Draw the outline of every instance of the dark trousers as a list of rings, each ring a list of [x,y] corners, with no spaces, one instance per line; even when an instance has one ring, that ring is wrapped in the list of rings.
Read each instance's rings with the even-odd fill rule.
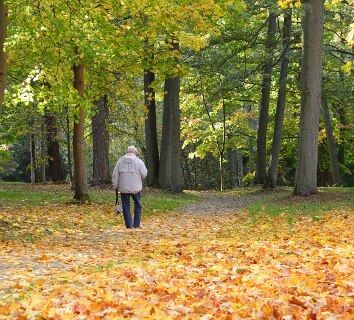
[[[135,194],[125,193],[121,193],[121,198],[123,213],[126,228],[130,228],[134,227],[135,228],[140,226],[142,208],[140,200],[140,192],[139,192]],[[132,222],[132,217],[130,211],[130,198],[131,196],[134,202],[134,217]]]

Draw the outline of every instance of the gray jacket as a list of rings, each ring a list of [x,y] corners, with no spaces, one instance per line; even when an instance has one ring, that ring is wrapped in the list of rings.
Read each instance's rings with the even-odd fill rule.
[[[128,153],[120,158],[117,162],[113,172],[112,179],[113,188],[118,191],[122,193],[130,193],[134,194],[140,192],[142,189],[142,181],[147,175],[147,169],[143,161],[134,154],[132,153]]]

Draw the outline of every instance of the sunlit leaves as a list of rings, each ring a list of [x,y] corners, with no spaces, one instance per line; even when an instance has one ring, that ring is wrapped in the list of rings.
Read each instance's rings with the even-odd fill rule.
[[[353,236],[351,228],[346,227],[353,223],[353,210],[333,211],[316,220],[306,215],[296,216],[291,225],[285,212],[277,217],[259,216],[257,220],[251,219],[246,212],[235,214],[197,214],[182,212],[143,218],[144,228],[142,232],[125,232],[122,221],[115,216],[110,207],[100,206],[54,206],[46,208],[24,208],[14,211],[7,209],[1,212],[1,223],[10,225],[13,230],[24,228],[30,233],[43,230],[32,243],[22,236],[0,244],[1,267],[5,261],[7,268],[2,270],[0,286],[1,290],[0,315],[18,318],[44,318],[73,319],[84,317],[113,319],[118,318],[174,319],[179,318],[208,319],[240,318],[263,319],[327,319],[333,316],[345,319],[352,318],[353,290]],[[114,223],[116,227],[109,226],[109,222]]]
[[[282,8],[287,8],[300,7],[301,5],[301,1],[299,0],[279,0],[278,3],[278,5]]]

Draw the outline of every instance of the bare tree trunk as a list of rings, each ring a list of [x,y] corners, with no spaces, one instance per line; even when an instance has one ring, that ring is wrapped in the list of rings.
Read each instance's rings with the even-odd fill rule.
[[[161,188],[170,190],[174,192],[181,192],[182,190],[181,152],[180,137],[180,113],[179,102],[180,78],[178,75],[177,77],[171,78],[165,80],[165,92],[163,118],[163,122],[161,146],[160,166],[159,173],[159,183]]]
[[[167,101],[171,94],[168,90],[164,99],[163,112],[162,128],[161,145],[160,156],[159,173],[158,178],[159,186],[163,189],[169,189],[171,185],[171,145],[170,141],[171,131],[171,121],[172,123],[171,114],[171,107],[172,109],[171,103]],[[167,79],[165,81],[165,93],[168,88]]]
[[[301,69],[302,75],[302,93],[300,117],[299,136],[298,157],[295,180],[294,190],[294,194],[307,196],[318,192],[317,183],[318,143],[319,120],[321,100],[322,70],[322,40],[324,24],[324,0],[308,0],[303,2],[307,4],[302,26],[303,34],[303,48]]]
[[[236,149],[237,167],[237,171],[238,187],[243,187],[244,185],[243,181],[244,175],[243,163],[243,159],[242,148],[238,148]]]
[[[40,164],[39,169],[38,182],[45,183],[46,181],[46,167],[47,151],[47,147],[45,129],[45,124],[43,119],[41,126],[40,153]]]
[[[35,145],[34,134],[31,134],[30,137],[30,158],[31,162],[30,167],[31,179],[31,183],[35,183],[36,181],[36,160],[35,149]]]
[[[161,145],[161,149],[159,173],[159,184],[161,188],[170,190],[174,192],[180,192],[183,190],[182,181],[181,156],[180,127],[180,103],[179,99],[180,89],[180,76],[174,76],[176,77],[166,79],[164,91],[166,92],[164,98],[163,121]],[[172,42],[172,50],[177,51],[179,50],[179,45],[177,41]]]
[[[75,199],[82,202],[89,199],[88,191],[88,187],[86,175],[85,159],[84,148],[84,122],[85,118],[84,114],[84,110],[79,104],[75,111],[75,117],[73,133],[73,146],[74,168],[74,189],[75,193],[74,198]],[[74,77],[74,87],[82,97],[84,93],[84,68],[81,62],[73,67]]]
[[[157,136],[156,115],[156,111],[155,90],[151,86],[155,78],[155,74],[150,70],[145,70],[144,75],[144,84],[145,104],[147,108],[148,112],[147,117],[145,121],[145,129],[146,151],[146,164],[148,169],[147,184],[149,186],[158,186],[159,164],[159,160],[158,141]]]
[[[279,84],[277,105],[274,128],[272,148],[269,171],[265,184],[265,188],[269,187],[274,189],[276,186],[280,153],[284,114],[285,110],[286,98],[286,86],[288,74],[289,55],[289,51],[291,31],[291,9],[286,15],[284,19],[283,34],[283,56],[281,60],[281,64]]]
[[[48,111],[47,110],[45,114],[46,132],[47,147],[48,159],[48,174],[52,182],[56,182],[63,181],[63,175],[62,171],[60,153],[59,149],[58,132],[56,124],[56,119],[53,114]]]
[[[74,190],[73,185],[74,187],[74,182],[72,170],[72,164],[71,145],[70,126],[69,111],[67,106],[66,108],[66,135],[67,149],[67,153],[69,172],[69,177],[72,188],[72,190]]]
[[[273,54],[276,42],[275,36],[276,30],[276,14],[270,11],[268,19],[268,26],[266,48],[267,60],[264,66],[264,70],[262,88],[262,94],[261,99],[259,119],[259,123],[257,135],[256,168],[256,183],[261,184],[265,182],[266,175],[267,159],[267,150],[266,146],[267,134],[268,118],[270,98],[271,87],[271,83],[273,60]]]
[[[92,185],[99,186],[103,186],[106,184],[110,183],[111,180],[109,168],[109,133],[106,127],[106,121],[108,117],[108,101],[106,95],[95,101],[96,108],[97,113],[93,116],[92,121],[93,143],[93,176]]]
[[[6,85],[7,71],[7,54],[4,50],[4,45],[7,35],[8,14],[8,10],[6,5],[5,4],[5,0],[0,0],[0,112],[1,114],[3,102],[5,89]]]
[[[224,167],[223,163],[224,159],[224,153],[220,153],[219,156],[219,165],[220,181],[220,191],[224,191],[225,189],[224,172]]]
[[[322,100],[322,104],[323,114],[326,131],[327,140],[330,160],[331,164],[331,168],[333,180],[334,185],[339,186],[341,185],[341,179],[340,174],[338,157],[337,153],[336,144],[334,139],[332,127],[330,117],[327,98],[323,97]]]

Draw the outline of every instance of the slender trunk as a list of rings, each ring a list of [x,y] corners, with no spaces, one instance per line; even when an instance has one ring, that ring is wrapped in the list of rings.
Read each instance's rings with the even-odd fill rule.
[[[74,168],[74,190],[75,192],[74,199],[81,201],[85,201],[89,199],[88,192],[88,187],[86,175],[85,161],[84,146],[84,122],[85,118],[84,114],[84,110],[79,104],[75,111],[75,117],[73,133],[73,146]],[[74,77],[74,87],[78,92],[82,97],[84,93],[84,68],[82,62],[73,67]]]
[[[219,155],[219,165],[220,181],[220,191],[224,191],[225,190],[224,173],[224,167],[223,163],[224,159],[224,155],[225,154],[221,153]]]
[[[264,70],[262,86],[262,91],[260,108],[259,119],[259,123],[257,135],[256,172],[256,183],[261,184],[265,182],[266,175],[267,155],[266,143],[267,137],[268,116],[270,99],[271,87],[271,82],[273,59],[273,54],[276,42],[275,36],[276,30],[276,14],[270,11],[268,19],[268,26],[266,48],[267,59],[264,66]]]
[[[302,96],[300,116],[299,135],[298,157],[295,180],[294,194],[307,196],[318,192],[317,183],[318,145],[319,122],[321,99],[322,69],[322,41],[324,22],[324,0],[308,0],[304,3],[307,4],[302,26],[303,28],[303,50],[301,66],[302,78]]]
[[[45,126],[44,121],[42,121],[41,128],[41,137],[40,142],[41,140],[40,147],[40,163],[38,179],[39,182],[44,183],[46,182],[46,166],[47,150],[46,137],[45,130]]]
[[[277,104],[275,119],[273,138],[272,148],[269,171],[268,175],[266,180],[265,187],[275,188],[276,186],[279,162],[283,124],[284,115],[286,102],[286,86],[288,74],[289,55],[289,51],[291,31],[291,9],[286,15],[284,19],[283,34],[283,49],[284,53],[281,62],[279,85]]]
[[[48,111],[45,112],[46,134],[47,145],[48,161],[48,174],[52,182],[58,182],[63,180],[63,174],[61,164],[61,160],[60,156],[58,136],[58,132],[56,124],[56,119],[53,114]]]
[[[92,118],[93,145],[93,175],[92,184],[96,186],[103,186],[111,181],[109,169],[109,133],[106,127],[106,121],[108,117],[108,100],[106,95],[95,101],[96,109],[96,114]]]
[[[31,163],[30,167],[31,179],[31,183],[35,183],[36,181],[36,162],[35,147],[35,143],[34,134],[31,134],[30,137],[30,155]]]
[[[6,5],[5,4],[5,0],[0,0],[0,112],[1,114],[3,102],[6,84],[7,72],[7,54],[4,50],[4,45],[7,35],[8,14],[8,10]]]
[[[158,143],[157,134],[156,115],[156,111],[155,90],[151,86],[155,78],[155,74],[150,70],[144,70],[144,86],[145,104],[147,108],[147,117],[145,121],[145,128],[146,150],[146,162],[149,173],[147,177],[147,186],[158,186],[159,164],[159,158]]]
[[[249,157],[247,165],[248,169],[248,173],[254,174],[256,169],[255,160],[256,156],[254,146],[255,146],[255,142],[253,138],[252,137],[248,137],[248,149]],[[248,127],[253,131],[255,131],[256,127],[257,127],[255,118],[252,118],[248,120]],[[243,108],[245,112],[249,113],[252,111],[252,107],[246,103],[244,103]],[[254,181],[252,181],[253,185]]]
[[[334,185],[339,186],[341,185],[341,180],[339,166],[337,151],[332,128],[327,99],[324,96],[322,99],[322,104],[323,114],[326,132],[330,161],[333,180]]]
[[[67,153],[68,165],[69,173],[69,177],[72,188],[72,190],[74,190],[73,185],[74,187],[74,182],[72,170],[72,163],[71,144],[70,127],[70,123],[69,112],[68,107],[66,107],[66,135]]]
[[[243,159],[242,148],[238,148],[236,149],[237,167],[237,171],[238,187],[242,187],[244,186],[243,179],[244,175],[243,164]]]

